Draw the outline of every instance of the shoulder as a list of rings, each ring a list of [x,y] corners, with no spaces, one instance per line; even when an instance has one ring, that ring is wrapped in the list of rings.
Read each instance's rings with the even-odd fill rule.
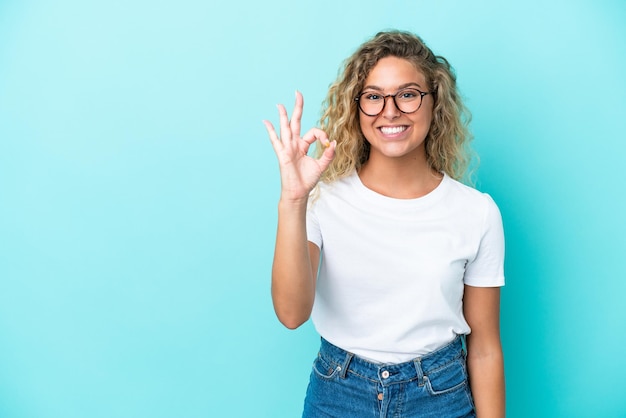
[[[449,184],[449,191],[454,197],[464,201],[469,204],[484,205],[490,206],[492,205],[496,205],[492,197],[487,193],[482,192],[470,186],[464,184],[448,176],[445,176]]]
[[[354,193],[356,180],[356,171],[341,178],[330,181],[320,181],[312,191],[311,190],[309,201],[310,206],[314,206],[320,202],[339,197],[345,197],[350,196]]]
[[[448,192],[447,197],[449,202],[460,208],[467,214],[472,214],[488,222],[489,219],[496,220],[500,219],[500,211],[494,199],[487,193],[482,192],[476,189],[451,178],[447,176],[448,186]]]

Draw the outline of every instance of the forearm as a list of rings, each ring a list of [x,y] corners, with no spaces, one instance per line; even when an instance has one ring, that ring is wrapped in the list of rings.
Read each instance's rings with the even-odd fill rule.
[[[279,202],[278,225],[272,273],[272,296],[276,315],[285,326],[291,329],[297,328],[309,318],[313,304],[315,288],[315,280],[313,276],[306,232],[306,200],[298,202],[286,202],[282,200]]]
[[[501,349],[494,350],[487,353],[472,354],[471,349],[471,345],[468,345],[468,357],[467,361],[470,385],[476,408],[477,418],[503,418],[505,415],[505,390],[503,357]]]

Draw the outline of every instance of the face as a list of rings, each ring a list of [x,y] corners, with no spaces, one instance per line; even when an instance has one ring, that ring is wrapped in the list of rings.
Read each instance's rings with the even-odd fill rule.
[[[423,97],[421,107],[415,113],[403,113],[396,106],[392,97],[385,98],[385,106],[381,113],[375,116],[369,116],[359,111],[360,128],[371,146],[369,160],[380,158],[418,158],[425,161],[424,141],[430,128],[432,118],[433,100],[432,95],[428,94]],[[362,91],[384,96],[396,93],[407,88],[415,89],[425,92],[429,91],[424,74],[415,67],[412,63],[405,59],[390,56],[379,60],[366,79]]]

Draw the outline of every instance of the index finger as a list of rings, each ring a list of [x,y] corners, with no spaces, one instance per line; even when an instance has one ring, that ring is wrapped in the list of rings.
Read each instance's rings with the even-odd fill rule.
[[[302,138],[306,144],[310,145],[318,139],[326,149],[330,144],[330,142],[326,133],[326,132],[319,128],[311,128]]]

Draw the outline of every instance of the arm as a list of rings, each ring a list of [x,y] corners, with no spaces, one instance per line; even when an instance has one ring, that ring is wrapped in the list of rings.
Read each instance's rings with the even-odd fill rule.
[[[315,291],[315,284],[320,254],[319,248],[314,244],[307,241],[305,221],[306,209],[306,202],[302,205],[295,205],[281,201],[279,205],[278,226],[272,273],[272,297],[276,314],[283,325],[290,329],[295,329],[308,320],[312,309]]]
[[[333,159],[336,143],[328,140],[326,133],[319,129],[312,129],[300,138],[300,124],[303,107],[303,96],[298,91],[291,121],[283,105],[279,105],[280,129],[280,138],[276,133],[271,123],[264,121],[267,130],[279,163],[281,179],[281,193],[278,209],[278,227],[272,273],[272,295],[275,311],[280,321],[288,328],[295,329],[309,318],[314,301],[315,283],[320,254],[319,247],[307,241],[306,228],[306,211],[309,194],[319,180],[323,172]],[[319,159],[310,158],[307,154],[309,147],[316,139],[327,147]]]
[[[500,312],[500,288],[495,287],[487,288],[476,287],[465,285],[463,304],[465,318],[471,328],[471,332],[467,338],[467,360],[469,380],[475,403],[478,418],[505,417],[505,391],[503,357],[500,339],[499,320]]]

